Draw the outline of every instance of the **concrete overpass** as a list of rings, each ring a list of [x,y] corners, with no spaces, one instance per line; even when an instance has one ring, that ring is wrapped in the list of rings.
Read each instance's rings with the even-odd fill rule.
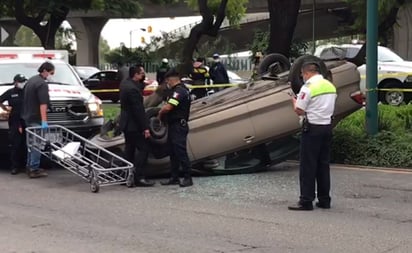
[[[123,16],[113,13],[98,11],[76,11],[70,12],[67,20],[79,36],[77,38],[77,64],[82,65],[98,65],[98,43],[101,31],[108,20],[114,18],[150,18],[188,16],[198,15],[198,12],[188,8],[184,2],[170,5],[156,5],[147,0],[142,1],[143,8],[143,12],[139,17],[135,16]],[[0,26],[4,28],[10,36],[6,43],[13,44],[15,34],[21,26],[12,18],[2,18],[0,21]],[[267,0],[250,0],[247,9],[247,13],[267,12]],[[316,7],[321,9],[328,8],[335,8],[341,6],[346,6],[345,0],[316,0]],[[302,0],[300,9],[304,10],[312,8],[314,0]]]

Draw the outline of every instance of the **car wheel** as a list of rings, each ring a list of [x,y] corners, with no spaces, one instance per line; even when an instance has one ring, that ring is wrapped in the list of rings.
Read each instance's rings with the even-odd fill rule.
[[[392,91],[380,91],[379,94],[379,101],[380,101],[384,104],[390,104],[388,105],[398,106],[402,104],[403,102],[408,103],[410,99],[404,92],[396,90]],[[393,82],[389,82],[381,86],[381,88],[385,88],[388,89],[392,88],[396,88],[400,89],[401,87],[401,83],[395,81]]]
[[[301,68],[304,63],[309,62],[313,62],[318,64],[319,65],[321,74],[326,78],[331,81],[332,76],[330,70],[329,72],[324,62],[319,58],[315,56],[311,55],[303,55],[295,60],[294,64],[293,64],[289,73],[288,80],[290,82],[291,86],[292,89],[295,94],[298,94],[301,88],[304,83],[302,78],[301,75]]]
[[[269,72],[272,74],[276,74],[289,70],[291,65],[289,61],[285,56],[281,54],[274,53],[266,56],[263,59],[259,65],[258,72],[259,76],[265,74]]]
[[[159,120],[157,116],[160,110],[161,109],[157,107],[154,107],[146,109],[146,115],[149,125],[150,134],[151,134],[150,142],[156,144],[165,144],[167,143],[168,131],[167,125]]]

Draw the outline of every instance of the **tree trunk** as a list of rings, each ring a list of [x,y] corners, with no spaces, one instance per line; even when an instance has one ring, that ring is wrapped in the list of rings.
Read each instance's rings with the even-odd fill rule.
[[[287,57],[291,56],[290,55],[290,48],[292,41],[294,32],[296,25],[300,7],[301,0],[268,0],[268,8],[270,15],[270,36],[269,43],[266,54],[274,53],[278,53],[282,54]]]
[[[228,0],[222,0],[219,7],[217,14],[215,18],[207,4],[208,0],[198,0],[199,11],[202,17],[202,22],[194,26],[191,30],[189,37],[186,39],[185,44],[183,51],[182,58],[182,64],[179,70],[182,75],[185,75],[190,73],[192,69],[192,60],[193,54],[196,49],[197,44],[203,35],[207,35],[215,37],[217,36],[219,29],[225,17],[225,13]]]
[[[19,23],[28,27],[33,30],[33,31],[39,38],[43,47],[46,49],[55,49],[55,36],[59,28],[62,23],[66,18],[69,12],[69,8],[63,7],[59,10],[51,13],[50,17],[46,25],[42,26],[40,23],[45,20],[44,19],[47,13],[46,10],[39,12],[36,17],[30,17],[25,13],[24,8],[24,0],[15,0],[15,15],[16,19]]]

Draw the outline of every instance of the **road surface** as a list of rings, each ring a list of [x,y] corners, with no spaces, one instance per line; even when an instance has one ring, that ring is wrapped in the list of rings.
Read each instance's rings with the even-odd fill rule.
[[[62,169],[52,169],[48,178],[29,179],[23,174],[13,176],[4,170],[0,171],[0,252],[33,253],[97,252],[200,253],[207,252],[220,253],[239,252],[243,253],[306,252],[328,253],[337,252],[412,252],[412,172],[395,171],[332,168],[333,184],[333,208],[329,210],[316,209],[309,212],[292,212],[287,210],[287,205],[296,201],[298,196],[297,165],[284,163],[271,168],[268,172],[254,174],[195,178],[193,187],[183,189],[176,186],[156,186],[152,188],[127,188],[123,186],[102,187],[99,194],[90,193],[88,184],[76,176]]]

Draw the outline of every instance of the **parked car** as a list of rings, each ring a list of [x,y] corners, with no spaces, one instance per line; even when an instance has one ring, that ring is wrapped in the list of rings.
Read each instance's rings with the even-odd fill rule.
[[[297,94],[302,84],[300,73],[300,68],[304,60],[308,59],[312,61],[316,60],[321,64],[322,74],[333,80],[337,89],[338,95],[334,117],[334,124],[361,107],[362,101],[362,95],[359,90],[360,75],[355,65],[346,61],[333,61],[324,63],[314,56],[306,56],[296,60],[289,72],[286,68],[275,76],[267,76],[261,80],[229,88],[206,97],[193,101],[191,109],[189,123],[188,150],[190,158],[195,167],[202,171],[216,171],[227,173],[246,171],[253,171],[259,162],[250,150],[258,145],[266,143],[271,156],[275,163],[283,161],[298,149],[298,140],[293,136],[300,131],[299,118],[294,112],[289,93],[291,89]],[[151,133],[152,154],[148,164],[153,172],[168,167],[168,159],[165,145],[167,137],[167,127],[157,120],[158,107],[146,109]],[[103,133],[94,137],[92,141],[115,152],[122,152],[124,141],[123,135],[108,137]],[[243,166],[233,162],[233,160],[242,161]],[[228,154],[233,154],[225,158],[219,158]],[[158,95],[156,91],[152,96]]]
[[[377,88],[396,88],[400,89],[407,88],[412,88],[412,62],[404,60],[390,49],[382,46],[378,46],[378,81]],[[327,60],[341,58],[352,58],[359,53],[363,45],[355,44],[344,44],[342,45],[332,45],[320,47],[315,54],[321,58]],[[391,91],[379,91],[379,101],[385,104],[396,105],[396,106],[402,104],[403,102],[408,103],[412,100],[412,93],[406,92],[399,90],[395,90]],[[363,64],[358,67],[361,77],[360,88],[362,92],[366,93],[366,64]]]
[[[101,70],[95,67],[91,66],[74,66],[75,69],[79,76],[82,81],[85,80],[94,74],[100,71],[102,71]]]
[[[13,49],[0,47],[0,94],[13,87],[13,77],[17,74],[22,74],[29,78],[38,74],[38,67],[46,60],[50,61],[55,67],[55,73],[50,81],[48,81],[50,100],[47,113],[48,123],[51,125],[56,124],[61,125],[87,138],[93,136],[99,132],[104,120],[101,100],[92,94],[82,83],[75,70],[63,59],[54,59],[54,55],[61,55],[61,52],[56,53],[56,50],[47,50],[35,48],[25,47],[21,51],[18,47]],[[9,152],[8,124],[8,112],[0,109],[0,148],[0,153],[5,153]],[[28,58],[29,55],[37,56],[32,58]]]
[[[114,103],[119,102],[119,90],[120,80],[118,79],[117,70],[107,70],[103,71],[100,71],[90,76],[85,80],[83,82],[92,92],[102,100],[110,100]],[[142,95],[146,96],[152,94],[157,87],[157,80],[145,79],[145,88]]]

